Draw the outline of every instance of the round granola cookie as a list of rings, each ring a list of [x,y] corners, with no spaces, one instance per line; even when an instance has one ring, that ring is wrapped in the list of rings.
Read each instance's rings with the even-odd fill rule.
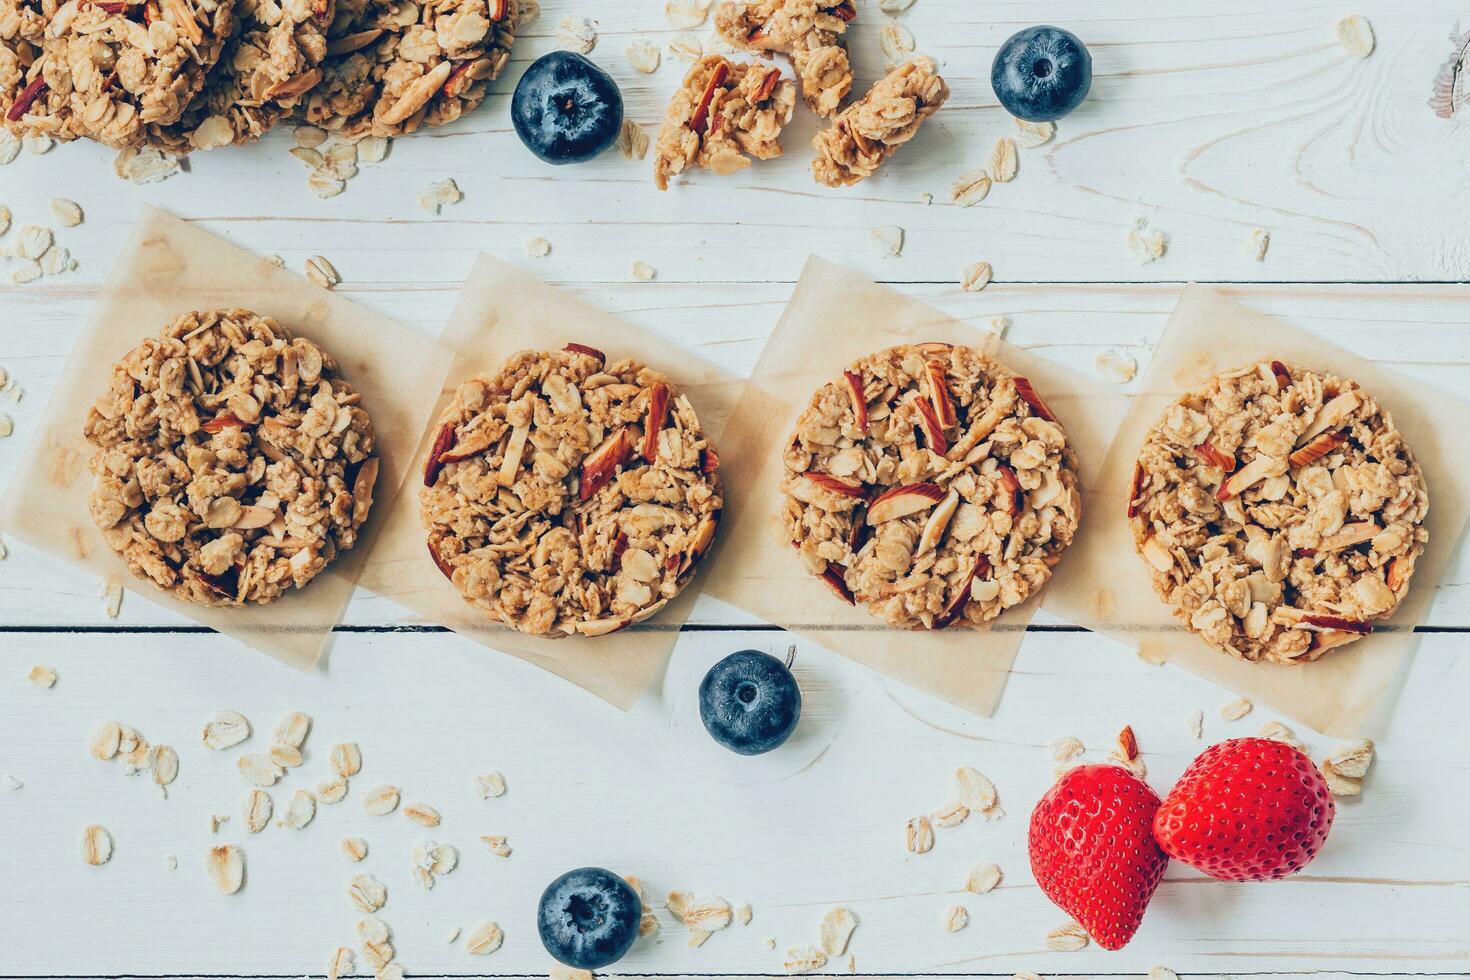
[[[1128,513],[1136,548],[1150,567],[1154,588],[1184,625],[1221,651],[1246,661],[1306,662],[1372,631],[1372,622],[1390,616],[1406,594],[1416,561],[1427,542],[1428,495],[1422,472],[1389,415],[1357,382],[1271,361],[1222,374],[1175,402],[1150,429],[1135,469]]]
[[[9,57],[0,54],[0,106],[9,125],[64,140],[83,136],[119,149],[142,145],[147,128],[175,123],[205,83],[206,74],[217,61],[234,29],[234,0],[67,0],[63,3],[5,0],[7,9],[0,12],[0,32],[15,32],[20,42],[6,41]],[[45,22],[41,38],[34,38],[36,22]],[[26,60],[21,78],[15,77],[22,60]]]
[[[378,467],[371,421],[330,355],[304,337],[292,339],[280,324],[244,309],[186,313],[128,353],[114,368],[109,388],[90,409],[83,431],[96,450],[89,465],[96,478],[89,502],[93,519],[132,573],[186,601],[222,607],[271,602],[291,588],[305,586],[340,552],[352,547],[369,512]]]
[[[342,0],[330,32],[329,53],[322,82],[309,96],[305,109],[306,121],[351,139],[363,136],[395,136],[452,122],[484,101],[488,85],[506,67],[518,22],[517,0]]]
[[[605,635],[652,616],[686,586],[714,537],[722,504],[717,456],[690,402],[664,376],[628,358],[607,364],[603,353],[576,343],[556,352],[520,351],[492,376],[478,376],[460,385],[444,414],[425,467],[420,510],[432,559],[468,602],[521,632],[554,638]]]
[[[895,346],[860,359],[815,393],[784,449],[783,519],[786,532],[808,568],[845,602],[865,604],[871,613],[892,626],[915,629],[984,624],[1041,589],[1077,529],[1081,509],[1075,457],[1063,429],[1027,380],[977,350],[940,343]]]

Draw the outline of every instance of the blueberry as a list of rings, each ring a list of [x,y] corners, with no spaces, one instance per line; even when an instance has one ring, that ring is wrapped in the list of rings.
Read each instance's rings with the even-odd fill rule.
[[[623,121],[622,97],[615,81],[588,58],[569,51],[554,51],[539,58],[528,68],[516,86],[511,107],[513,125],[523,144],[542,160],[557,165],[588,160],[602,152],[616,140]]]
[[[801,711],[801,692],[787,665],[771,655],[752,650],[743,650],[727,656],[710,669],[699,686],[700,717],[714,740],[734,752],[744,755],[757,755],[773,750],[785,742],[797,725]]]
[[[1091,57],[1086,47],[1076,35],[1058,27],[1043,25],[1025,29],[1013,35],[1002,44],[993,62],[991,80],[996,95],[1004,108],[1018,118],[1035,122],[1052,121],[1067,115],[1081,103],[1089,92],[1092,76]]]
[[[584,867],[565,873],[550,884],[542,894],[537,917],[539,935],[546,950],[557,960],[570,967],[589,970],[599,969],[615,962],[624,956],[638,935],[642,906],[637,893],[624,879],[602,868]]]

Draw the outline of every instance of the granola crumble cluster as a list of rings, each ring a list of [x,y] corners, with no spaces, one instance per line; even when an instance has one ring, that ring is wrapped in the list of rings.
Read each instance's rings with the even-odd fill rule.
[[[603,353],[576,343],[556,352],[522,351],[511,357],[495,376],[479,376],[461,384],[444,415],[426,464],[420,502],[430,556],[468,602],[521,632],[553,638],[606,635],[654,615],[692,580],[696,564],[713,541],[722,504],[717,456],[689,401],[662,375],[628,358],[607,364]]]
[[[751,157],[768,160],[782,154],[779,138],[782,128],[790,121],[795,103],[795,88],[791,82],[783,80],[779,69],[755,64],[731,62],[716,54],[701,59],[689,71],[669,107],[655,146],[655,183],[660,190],[667,189],[669,179],[694,164],[724,176],[749,166]]]
[[[130,571],[186,601],[218,606],[268,602],[308,583],[340,552],[352,547],[369,512],[378,468],[372,423],[333,358],[306,338],[292,338],[280,324],[244,309],[186,313],[128,353],[115,367],[109,388],[90,409],[83,431],[96,450],[89,464],[95,476],[89,510],[110,546],[124,558]]]
[[[853,0],[843,0],[835,4],[821,4],[814,0],[727,0],[715,9],[715,28],[720,37],[735,49],[761,54],[776,52],[788,55],[801,86],[804,100],[809,109],[820,116],[831,116],[852,89],[853,75],[847,52],[841,42],[849,24],[857,16]]]
[[[861,603],[889,625],[917,629],[984,624],[1041,589],[1076,531],[1081,511],[1075,457],[1064,431],[1027,380],[974,349],[935,343],[897,346],[862,358],[815,394],[784,448],[783,524],[807,568],[848,604]]]
[[[1150,566],[1154,588],[1185,625],[1221,651],[1246,661],[1308,662],[1371,631],[1373,622],[1390,616],[1407,593],[1416,562],[1427,541],[1428,496],[1422,472],[1389,415],[1357,382],[1271,361],[1219,375],[1174,403],[1151,429],[1136,466],[1128,512],[1136,548]]]
[[[813,144],[818,154],[811,164],[814,177],[821,184],[832,187],[853,185],[872,175],[900,146],[913,138],[923,122],[940,108],[949,96],[948,87],[929,58],[919,58],[901,65],[880,81],[860,100],[841,110],[829,128],[818,132]]]

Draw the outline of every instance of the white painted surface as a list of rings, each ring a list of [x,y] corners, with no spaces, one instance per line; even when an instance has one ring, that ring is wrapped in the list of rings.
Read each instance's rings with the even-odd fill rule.
[[[1189,710],[1207,710],[1207,739],[1255,732],[1267,717],[1219,721],[1223,693],[1183,673],[1148,667],[1097,636],[1044,631],[1028,636],[999,714],[977,720],[803,644],[797,662],[809,701],[798,740],[772,758],[740,763],[713,750],[691,710],[695,680],[716,656],[742,646],[784,650],[783,634],[719,630],[748,619],[703,601],[661,687],[626,716],[528,666],[443,634],[352,632],[340,636],[325,673],[303,677],[210,636],[167,631],[180,624],[131,591],[116,624],[103,617],[96,584],[14,546],[0,582],[0,767],[26,784],[0,796],[0,975],[322,974],[332,947],[354,941],[340,836],[360,832],[373,848],[365,866],[390,886],[387,919],[410,974],[544,973],[550,962],[533,938],[532,906],[544,883],[571,864],[599,863],[642,876],[656,895],[678,887],[753,903],[756,919],[691,950],[665,910],[658,939],[641,943],[621,968],[658,974],[779,972],[784,947],[813,940],[823,910],[846,902],[863,921],[852,945],[859,972],[1140,974],[1160,963],[1186,973],[1463,973],[1470,968],[1470,854],[1461,841],[1470,792],[1463,629],[1470,629],[1470,560],[1461,558],[1441,583],[1427,636],[1388,715],[1372,730],[1380,753],[1363,800],[1343,805],[1327,852],[1300,878],[1273,886],[1228,886],[1174,866],[1137,939],[1121,954],[1044,952],[1043,934],[1065,919],[1035,888],[1025,867],[1025,816],[1052,776],[1045,743],[1071,733],[1104,750],[1124,722],[1135,726],[1154,784],[1162,790],[1200,747],[1184,731]],[[1010,315],[1013,340],[1086,371],[1100,350],[1123,349],[1144,362],[1185,279],[1225,282],[1247,302],[1440,387],[1466,389],[1465,289],[1470,263],[1466,216],[1467,134],[1424,106],[1461,8],[1447,0],[1362,2],[1380,41],[1371,60],[1352,61],[1333,42],[1332,23],[1348,9],[1297,0],[1137,5],[1120,0],[920,0],[902,19],[952,82],[952,103],[879,178],[842,193],[818,188],[805,175],[810,119],[792,125],[784,158],[724,180],[700,173],[660,196],[641,165],[610,155],[578,169],[548,169],[522,152],[507,124],[509,86],[571,12],[602,21],[596,58],[618,77],[633,118],[654,125],[681,69],[670,57],[654,77],[636,76],[621,57],[629,40],[669,38],[658,1],[543,0],[544,13],[516,45],[514,70],[481,111],[453,128],[403,140],[331,202],[314,200],[281,132],[252,148],[198,157],[190,173],[144,189],[115,182],[100,148],[71,146],[0,169],[0,198],[22,223],[49,223],[48,197],[79,200],[88,221],[59,235],[82,263],[76,275],[0,291],[0,362],[24,389],[13,439],[0,441],[0,475],[12,467],[111,261],[143,202],[153,202],[295,268],[311,253],[330,257],[353,298],[433,336],[477,250],[490,251],[739,372],[749,370],[808,252],[819,252],[976,322]],[[1092,43],[1099,73],[1092,98],[1047,147],[1023,152],[1020,177],[971,210],[947,204],[947,185],[1010,129],[985,80],[996,43],[1038,19],[1069,25]],[[302,831],[243,832],[233,755],[263,746],[278,715],[293,708],[315,717],[306,766],[273,790],[277,805],[325,777],[330,744],[358,740],[366,762],[347,799]],[[903,822],[946,801],[948,772],[974,764],[997,782],[1008,817],[941,832],[934,852],[915,857],[902,850]],[[84,753],[89,728],[110,717],[179,749],[183,770],[169,797]],[[361,811],[363,793],[387,781],[444,812],[438,832]],[[249,882],[236,897],[213,895],[201,872],[202,853],[216,839],[245,846]],[[425,894],[408,877],[410,846],[427,836],[460,847],[462,866]],[[252,743],[220,755],[198,745],[198,729],[215,707],[244,710],[258,730]],[[505,949],[481,961],[442,941],[450,929],[489,918],[506,928]],[[1123,244],[1128,225],[1141,216],[1169,234],[1166,259],[1140,267]],[[853,48],[863,83],[880,73],[877,4],[864,3]],[[118,842],[112,863],[89,869],[75,855],[87,822],[106,824]],[[467,198],[437,219],[416,210],[420,186],[453,175]],[[1006,869],[1005,887],[980,899],[961,892],[965,870],[983,859]],[[366,630],[404,621],[396,607],[359,596],[347,623]],[[904,256],[884,261],[869,253],[868,229],[885,223],[906,228]],[[998,284],[975,296],[957,289],[959,269],[980,257],[994,262]],[[485,767],[504,771],[512,789],[501,801],[479,801],[470,779]],[[1252,227],[1273,232],[1268,260],[1257,265],[1241,249]],[[937,917],[955,902],[972,911],[966,931],[944,935]],[[47,692],[22,679],[36,661],[57,667],[62,681]],[[513,857],[489,857],[478,834],[509,833]],[[549,258],[526,258],[522,243],[537,234],[554,243]],[[656,283],[630,282],[635,257],[659,269]],[[218,836],[205,827],[210,811],[234,815]]]

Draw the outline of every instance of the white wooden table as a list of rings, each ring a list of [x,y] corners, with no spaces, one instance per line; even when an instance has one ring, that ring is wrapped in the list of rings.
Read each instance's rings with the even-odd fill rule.
[[[856,971],[869,974],[1138,975],[1159,964],[1189,975],[1463,974],[1470,970],[1469,675],[1462,649],[1470,624],[1470,562],[1460,558],[1445,577],[1421,647],[1373,736],[1380,752],[1362,799],[1344,804],[1327,850],[1302,876],[1271,886],[1233,886],[1172,866],[1136,940],[1123,951],[1047,952],[1043,935],[1066,920],[1034,887],[1025,857],[1025,816],[1052,779],[1047,742],[1069,733],[1104,751],[1122,724],[1133,724],[1154,784],[1162,790],[1202,746],[1185,731],[1189,711],[1206,709],[1206,740],[1253,733],[1271,717],[1261,710],[1230,724],[1216,713],[1230,695],[1185,673],[1144,664],[1107,640],[1043,620],[1031,629],[996,717],[973,718],[801,643],[796,664],[808,703],[797,739],[774,756],[749,762],[720,754],[700,731],[693,700],[698,676],[719,655],[746,646],[782,652],[789,639],[707,599],[683,634],[664,681],[626,716],[546,674],[440,631],[404,628],[400,610],[364,594],[352,605],[325,672],[305,677],[182,623],[131,590],[116,621],[105,617],[96,583],[14,545],[0,570],[0,768],[25,784],[0,796],[0,976],[323,975],[332,948],[355,943],[348,874],[368,869],[389,886],[388,920],[409,975],[542,974],[551,963],[534,937],[534,900],[551,876],[589,862],[640,875],[658,898],[676,887],[753,904],[754,920],[691,949],[671,916],[616,969],[661,974],[778,974],[786,946],[814,942],[823,911],[847,903],[863,922],[852,943]],[[0,169],[0,198],[22,223],[48,223],[47,198],[80,201],[87,222],[60,235],[81,264],[73,275],[0,290],[0,362],[24,389],[11,439],[0,441],[0,474],[13,467],[112,259],[144,202],[156,203],[258,253],[331,258],[353,299],[433,336],[477,250],[494,253],[742,374],[752,365],[808,252],[820,253],[978,323],[1012,317],[1011,340],[1086,371],[1108,349],[1146,360],[1183,281],[1213,281],[1245,301],[1442,388],[1466,389],[1470,133],[1425,106],[1464,6],[1445,0],[1363,0],[1380,45],[1368,61],[1352,60],[1334,41],[1333,24],[1351,5],[1296,1],[920,0],[902,18],[954,87],[950,104],[880,177],[843,193],[818,189],[807,176],[809,118],[792,125],[785,158],[723,180],[698,173],[665,195],[653,190],[647,166],[611,154],[579,168],[549,169],[523,152],[508,124],[508,92],[525,64],[554,46],[557,21],[574,12],[601,20],[596,57],[621,83],[631,117],[655,125],[683,67],[671,57],[654,76],[633,73],[621,53],[631,40],[671,38],[659,1],[550,0],[516,46],[513,68],[482,110],[455,126],[402,141],[331,201],[312,198],[284,131],[249,149],[198,156],[187,174],[144,188],[114,180],[105,150],[74,145]],[[971,210],[948,204],[948,186],[1010,128],[986,81],[995,46],[1015,29],[1043,19],[1073,28],[1093,46],[1097,76],[1091,98],[1046,147],[1023,152],[1020,177]],[[216,707],[248,714],[261,751],[278,716],[295,708],[315,717],[306,765],[274,791],[277,802],[325,777],[330,744],[357,740],[366,760],[345,804],[324,808],[306,830],[243,831],[234,761],[199,745],[199,729]],[[994,778],[1010,816],[942,832],[927,856],[903,850],[904,821],[944,802],[954,767],[971,764]],[[90,728],[109,717],[177,748],[183,768],[169,795],[85,754]],[[363,813],[361,796],[385,782],[445,814],[438,831]],[[411,883],[409,849],[425,836],[459,846],[462,865],[428,893]],[[244,846],[249,880],[232,898],[212,891],[202,856],[217,841]],[[853,46],[863,85],[881,72],[876,1],[862,0]],[[444,937],[490,918],[506,930],[504,949],[478,960]],[[1167,257],[1141,266],[1123,240],[1137,217],[1168,234]],[[82,826],[103,823],[118,842],[108,865],[88,868],[76,856]],[[455,177],[466,200],[431,219],[414,202],[425,183]],[[1002,865],[1004,886],[983,898],[963,893],[965,871],[979,860]],[[881,260],[869,250],[869,229],[891,223],[907,230],[902,258]],[[957,288],[961,268],[979,258],[994,263],[997,283],[978,295]],[[486,768],[503,771],[511,789],[500,800],[479,800],[471,779]],[[351,869],[337,849],[349,833],[370,841],[368,861]],[[938,919],[954,903],[969,907],[969,928],[946,935]],[[33,662],[61,673],[51,691],[24,681]],[[1273,236],[1264,263],[1243,250],[1255,227]],[[509,834],[513,857],[491,857],[477,837]],[[554,245],[548,258],[528,258],[523,242],[540,234]],[[632,281],[635,258],[659,270],[655,282]],[[1329,740],[1298,730],[1320,756]],[[211,834],[209,813],[233,816]]]

